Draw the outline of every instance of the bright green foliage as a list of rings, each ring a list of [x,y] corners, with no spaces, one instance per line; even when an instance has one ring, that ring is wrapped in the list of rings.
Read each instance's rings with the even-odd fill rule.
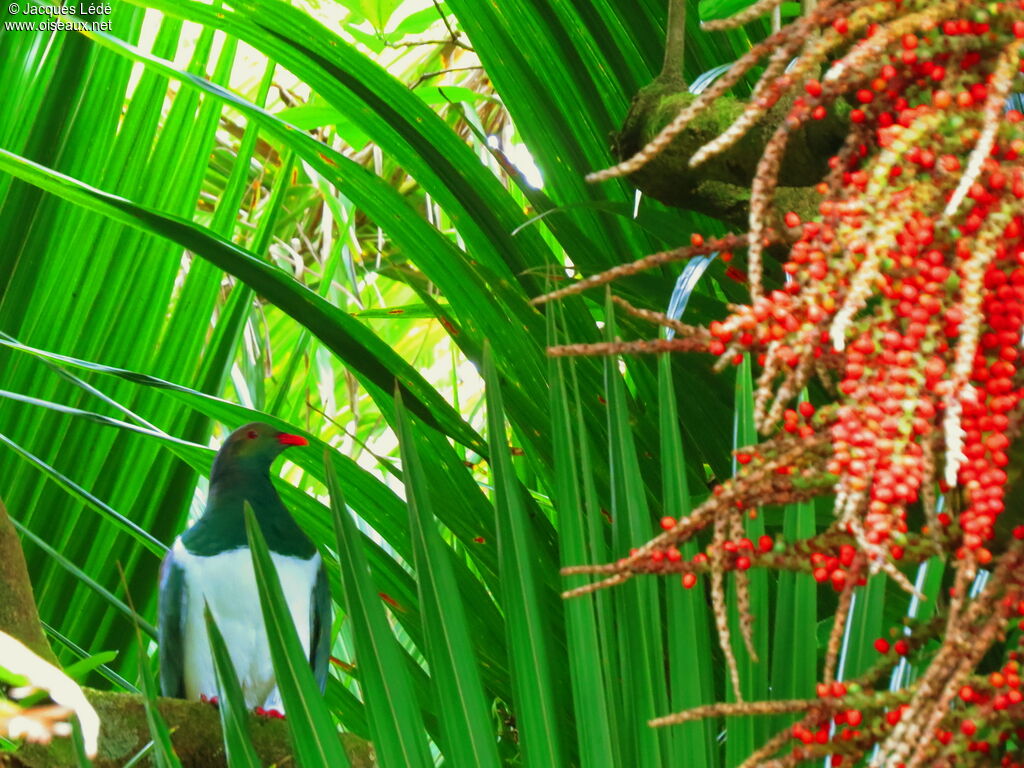
[[[343,493],[328,453],[325,464],[334,520],[347,616],[352,618],[353,642],[362,685],[367,692],[367,707],[376,753],[383,764],[404,765],[415,768],[432,764],[427,748],[426,731],[407,670],[408,662],[386,620],[384,609],[375,595],[366,556],[359,544],[359,532],[345,506]]]
[[[410,526],[414,547],[414,557],[426,635],[425,654],[432,673],[434,694],[439,701],[443,734],[453,762],[486,768],[500,764],[489,725],[481,680],[472,652],[469,627],[449,553],[438,533],[430,501],[422,496],[429,486],[411,431],[411,425],[399,401],[396,419],[404,468],[408,478]]]
[[[521,486],[515,475],[505,435],[504,410],[500,384],[489,349],[485,349],[484,370],[488,402],[488,433],[493,479],[500,565],[500,598],[506,614],[515,708],[524,764],[539,766],[564,764],[559,713],[566,710],[557,703],[566,692],[555,689],[551,651],[548,646],[557,634],[545,630],[543,562],[539,556]]]
[[[710,628],[713,622],[702,590],[681,590],[672,585],[666,594],[671,707],[675,712],[712,703],[715,696],[712,670],[707,662],[712,656]],[[669,357],[661,357],[658,368],[661,450],[664,514],[675,519],[689,514],[691,502],[681,441],[677,427],[678,415]],[[708,768],[719,765],[713,720],[680,725],[673,745],[676,752],[686,754],[694,768]],[[694,544],[689,541],[682,551],[684,556],[691,557],[697,552]]]

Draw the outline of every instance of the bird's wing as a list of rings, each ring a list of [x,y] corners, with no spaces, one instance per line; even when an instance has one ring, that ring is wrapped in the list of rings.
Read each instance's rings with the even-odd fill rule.
[[[160,572],[158,618],[159,666],[162,695],[184,699],[185,694],[184,677],[184,649],[183,626],[186,594],[183,569],[175,562],[172,550],[164,557]]]
[[[311,603],[310,662],[317,682],[322,693],[325,689],[328,673],[328,667],[330,652],[330,638],[332,618],[331,600],[325,566],[321,563],[317,572]]]

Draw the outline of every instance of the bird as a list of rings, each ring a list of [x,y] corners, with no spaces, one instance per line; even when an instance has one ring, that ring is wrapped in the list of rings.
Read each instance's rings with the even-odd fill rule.
[[[283,432],[263,423],[249,423],[229,434],[214,459],[205,511],[195,523],[176,538],[161,566],[158,599],[158,630],[160,687],[165,696],[217,702],[218,689],[204,616],[204,603],[208,606],[229,651],[248,708],[263,714],[283,715],[284,711],[274,672],[245,528],[244,505],[248,501],[266,541],[303,647],[322,693],[325,688],[330,647],[331,604],[325,568],[316,546],[297,525],[272,484],[269,472],[272,462],[285,448],[309,444],[303,436]]]

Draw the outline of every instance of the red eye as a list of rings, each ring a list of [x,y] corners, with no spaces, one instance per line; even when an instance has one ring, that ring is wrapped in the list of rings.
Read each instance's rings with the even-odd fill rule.
[[[259,435],[259,433],[255,430],[252,430],[248,431],[247,436],[250,439],[257,439]]]

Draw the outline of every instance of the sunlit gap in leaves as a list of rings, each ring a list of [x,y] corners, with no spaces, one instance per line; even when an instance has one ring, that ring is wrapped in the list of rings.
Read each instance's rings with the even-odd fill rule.
[[[542,189],[544,184],[542,175],[527,147],[523,144],[513,143],[503,143],[499,136],[489,135],[487,141],[489,147],[502,151],[505,156],[522,175],[525,181],[534,189]]]

